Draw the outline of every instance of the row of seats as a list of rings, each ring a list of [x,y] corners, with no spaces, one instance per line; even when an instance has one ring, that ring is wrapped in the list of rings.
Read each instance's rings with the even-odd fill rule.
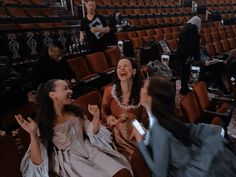
[[[177,41],[179,37],[180,32],[182,28],[182,26],[173,26],[175,27],[163,28],[158,28],[143,30],[126,32],[122,32],[116,33],[116,39],[119,40],[131,40],[133,47],[136,49],[142,48],[142,47],[145,43],[149,43],[153,41],[158,41],[163,40],[163,39],[168,41],[174,39],[174,41],[171,41],[171,49],[175,50],[177,47]]]
[[[225,11],[235,11],[236,10],[236,6],[234,5],[226,5],[222,6],[218,6],[212,7],[208,7],[207,10],[215,12],[214,11],[224,12]]]
[[[233,4],[236,2],[233,0],[196,0],[194,1],[201,5],[214,6],[220,6],[226,4]]]
[[[218,22],[218,26],[205,27],[203,28],[202,29],[201,33],[204,34],[209,34],[213,32],[228,31],[234,29],[236,29],[236,25],[230,25],[224,26],[220,26]]]
[[[46,16],[50,17],[53,16],[58,16],[56,12],[51,8],[33,8],[13,7],[9,7],[5,8],[3,7],[1,8],[0,9],[0,15],[2,18],[7,16],[18,17],[29,17]]]
[[[12,23],[8,24],[1,24],[0,32],[1,31],[7,31],[5,32],[20,30],[50,30],[54,30],[70,28],[72,29],[76,27],[74,26],[67,25],[65,22],[58,22],[56,23],[29,23],[23,24],[25,23],[17,24]]]
[[[91,54],[85,56],[81,56],[68,59],[67,61],[73,72],[75,73],[77,82],[78,81],[85,82],[85,83],[99,77],[99,74],[108,74],[112,73],[117,65],[119,58],[120,60],[121,55],[119,50],[118,47],[113,47],[115,48],[110,48],[106,50],[103,52],[99,52]]]
[[[177,7],[159,8],[154,8],[148,7],[150,8],[123,8],[119,9],[120,13],[126,15],[135,15],[150,14],[154,14],[171,13],[191,13],[192,11],[190,7]],[[113,15],[116,9],[109,9],[105,8],[103,9],[99,8],[101,9],[97,9],[97,12],[102,15]]]
[[[0,22],[1,24],[8,23],[19,23],[17,24],[26,23],[39,23],[56,22],[72,20],[77,20],[77,17],[75,16],[67,15],[59,16],[56,11],[55,11],[51,8],[24,8],[14,7],[10,7],[8,8],[0,8]]]
[[[221,26],[217,27],[203,28],[202,31],[202,43],[205,44],[212,43],[210,42],[216,41],[222,39],[224,39],[234,37],[236,36],[236,25],[229,25],[227,26]]]
[[[211,56],[216,56],[220,55],[225,52],[229,52],[231,49],[235,49],[236,47],[236,37],[232,37],[234,38],[221,39],[220,41],[215,41],[211,43],[205,45],[206,48],[208,52]]]
[[[212,42],[221,40],[229,38],[236,37],[236,30],[230,30],[228,31],[224,31],[216,32],[218,31],[208,34],[206,34],[202,35],[202,39],[201,37],[202,41],[201,39],[202,44],[207,44],[212,43]]]
[[[188,16],[178,16],[176,17],[165,17],[153,18],[131,19],[130,18],[129,23],[135,27],[133,28],[144,28],[160,26],[178,25],[182,25],[186,23],[190,17]]]
[[[132,6],[163,6],[178,5],[179,3],[179,1],[175,0],[171,1],[171,0],[164,1],[154,0],[129,0],[125,1],[119,0],[97,0],[96,3],[99,6],[119,6],[117,7],[123,6],[127,6],[125,7]],[[81,0],[75,0],[76,4],[81,4]]]
[[[219,102],[214,102],[209,98],[206,83],[202,81],[200,81],[193,86],[193,92],[191,92],[185,95],[182,99],[180,103],[180,106],[185,119],[188,123],[197,123],[201,122],[210,123],[223,126],[225,123],[229,123],[229,121],[231,118],[232,110],[230,104],[230,99],[228,103],[223,101]]]
[[[221,19],[224,20],[231,19],[235,18],[235,12],[231,12],[233,13],[227,13],[221,14]]]
[[[154,41],[166,40],[170,47],[171,51],[175,51],[177,49],[177,45],[180,32],[183,27],[184,26],[174,26],[176,27],[163,28],[159,28],[143,30],[127,32],[122,32],[116,33],[116,39],[119,40],[131,40],[134,48],[140,48],[146,43],[151,43],[149,42],[156,40]],[[234,26],[226,26],[224,27],[215,27],[203,28],[202,31],[203,32],[201,40],[202,44],[207,44],[212,43],[212,42],[221,40],[222,45],[225,44],[227,45],[225,46],[228,49],[222,51],[228,51],[231,49],[236,48],[234,44],[234,39],[236,36],[236,30],[232,29],[236,27]],[[206,33],[211,30],[215,32],[210,33]],[[226,44],[228,39],[229,45]],[[213,56],[217,55],[216,54],[215,51]],[[230,46],[229,49],[227,46]],[[218,51],[217,54],[219,54]],[[226,30],[228,31],[223,31]]]
[[[8,6],[33,6],[35,7],[48,6],[48,3],[44,0],[3,0],[2,3],[3,5]]]

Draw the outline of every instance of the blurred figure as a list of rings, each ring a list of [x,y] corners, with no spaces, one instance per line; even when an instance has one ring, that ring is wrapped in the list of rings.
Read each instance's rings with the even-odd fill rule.
[[[52,79],[64,79],[70,81],[75,78],[75,76],[73,72],[68,65],[66,61],[67,60],[62,60],[62,58],[64,54],[64,48],[60,41],[56,40],[54,40],[49,46],[49,47],[43,50],[37,62],[33,65],[32,72],[32,80],[34,88],[34,89],[38,89],[37,88],[40,84]]]
[[[104,16],[98,15],[96,13],[96,4],[95,0],[88,0],[86,5],[87,13],[86,17],[84,17],[81,21],[80,42],[84,42],[86,37],[86,41],[87,40],[90,52],[93,53],[98,51],[102,51],[106,50],[107,47],[106,38],[105,34],[110,32],[110,29],[105,20],[103,17]]]
[[[116,45],[117,41],[116,40],[115,33],[118,32],[122,31],[122,19],[123,19],[119,11],[117,10],[114,15],[110,17],[109,22],[110,31],[107,36],[109,40],[108,39],[108,44],[111,45]]]
[[[151,170],[154,177],[214,177],[233,177],[236,173],[236,158],[232,152],[226,146],[226,140],[221,135],[221,134],[215,131],[218,126],[212,129],[211,125],[204,124],[192,125],[182,123],[175,113],[175,88],[173,83],[162,77],[156,76],[146,80],[140,94],[140,103],[147,109],[149,116],[149,127],[146,131],[146,133],[143,138],[136,129],[134,129],[135,135],[138,142],[138,146],[145,159],[147,164]]]
[[[226,66],[229,73],[230,78],[231,77],[234,77],[235,79],[236,75],[236,49],[232,49],[230,52],[229,56],[225,61]]]
[[[188,86],[188,82],[190,77],[191,70],[190,65],[191,67],[191,59],[198,60],[200,55],[199,49],[200,45],[200,38],[201,24],[201,20],[199,17],[195,16],[189,20],[185,25],[181,32],[179,37],[178,50],[178,56],[179,58],[182,62],[181,81],[181,87],[180,92],[181,94],[185,94],[191,91]]]
[[[201,47],[200,48],[200,52],[201,54],[199,64],[201,69],[200,70],[200,76],[199,80],[203,80],[204,81],[208,84],[209,88],[211,87],[213,88],[220,89],[220,93],[221,91],[225,96],[229,96],[230,95],[228,82],[226,81],[228,80],[227,75],[227,69],[225,63],[226,61],[221,60],[217,59],[212,59],[212,58],[207,52],[205,48]]]
[[[5,113],[12,108],[23,104],[27,102],[27,94],[24,88],[24,85],[22,75],[14,70],[12,67],[12,64],[10,60],[11,59],[6,56],[0,56],[0,115],[1,117],[1,113]]]
[[[136,150],[136,141],[132,133],[132,120],[137,119],[141,121],[145,124],[145,121],[147,121],[147,116],[145,111],[143,107],[139,103],[139,94],[142,84],[143,79],[141,75],[140,71],[137,65],[129,58],[123,58],[118,61],[117,70],[114,78],[113,85],[105,89],[102,102],[101,114],[103,120],[108,127],[112,130],[114,138],[113,138],[118,151],[122,153],[127,159],[131,160]],[[148,176],[148,169],[145,168],[145,164],[140,163],[142,166],[137,169],[133,169],[134,173],[137,173],[144,176]]]
[[[116,10],[114,14],[110,19],[109,21],[109,25],[111,29],[111,31],[115,32],[126,31],[130,30],[131,29],[131,25],[129,23],[127,18],[123,18],[120,12],[121,11]]]
[[[40,56],[37,62],[33,65],[32,72],[32,80],[34,89],[36,90],[38,86],[42,83],[44,83],[52,79],[62,79],[66,81],[72,87],[73,91],[73,98],[76,98],[82,95],[91,91],[95,90],[95,88],[94,88],[76,80],[75,74],[74,74],[72,70],[69,66],[66,60],[63,59],[64,51],[63,45],[62,45],[60,41],[54,40],[50,46],[44,50],[43,51]]]
[[[31,141],[29,148],[24,157],[21,164],[21,169],[23,176],[32,177],[38,176],[49,177],[49,171],[54,173],[55,176],[68,177],[79,177],[77,176],[90,177],[94,176],[99,177],[122,177],[122,175],[129,177],[132,176],[129,170],[129,162],[119,153],[112,149],[110,133],[105,127],[100,124],[100,111],[97,105],[89,105],[88,108],[89,112],[94,116],[91,122],[84,116],[84,112],[78,106],[71,104],[72,89],[70,91],[68,84],[62,80],[51,80],[46,83],[39,86],[36,97],[38,108],[36,118],[37,122],[36,122],[30,118],[25,119],[20,115],[15,116],[20,126],[29,133]]]
[[[115,11],[114,15],[110,18],[109,23],[109,25],[112,31],[114,32],[118,32],[122,30],[122,28],[119,30],[118,30],[122,23],[122,19],[123,19],[120,13],[120,11],[116,10],[118,11]]]

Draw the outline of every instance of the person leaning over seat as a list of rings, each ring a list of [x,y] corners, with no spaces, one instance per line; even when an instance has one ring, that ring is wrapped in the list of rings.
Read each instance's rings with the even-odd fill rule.
[[[110,32],[110,29],[105,20],[103,17],[104,16],[98,15],[96,13],[96,4],[95,0],[88,0],[86,4],[87,14],[81,21],[80,36],[80,42],[84,43],[85,39],[87,40],[89,49],[91,53],[102,51],[106,50],[107,46],[106,36],[105,34]]]
[[[220,133],[215,133],[215,128],[205,124],[183,124],[175,113],[175,87],[173,83],[163,77],[155,76],[145,81],[145,83],[140,92],[140,103],[145,107],[148,112],[149,118],[149,127],[146,131],[146,133],[143,138],[134,127],[134,132],[136,139],[139,142],[137,144],[148,166],[151,170],[154,177],[224,177],[233,177],[236,173],[236,156],[228,149],[226,139],[223,138]]]

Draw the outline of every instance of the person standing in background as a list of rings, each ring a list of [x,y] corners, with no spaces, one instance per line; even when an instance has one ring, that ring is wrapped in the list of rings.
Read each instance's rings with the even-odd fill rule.
[[[86,37],[87,40],[89,49],[91,53],[102,51],[106,50],[107,46],[106,41],[106,36],[105,34],[110,32],[110,29],[105,20],[103,17],[104,16],[98,15],[96,13],[96,5],[95,0],[88,0],[86,4],[87,14],[81,21],[80,42],[84,42]]]
[[[186,94],[191,91],[188,86],[188,82],[190,77],[191,71],[191,65],[189,59],[190,59],[194,58],[194,60],[198,60],[200,56],[200,50],[199,52],[200,42],[201,20],[198,16],[194,16],[187,22],[181,32],[179,37],[178,50],[178,56],[179,58],[182,62],[181,81],[181,86],[180,93],[182,94]]]

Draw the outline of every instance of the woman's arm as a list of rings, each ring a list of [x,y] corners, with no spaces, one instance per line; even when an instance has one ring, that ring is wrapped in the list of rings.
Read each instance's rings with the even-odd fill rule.
[[[85,38],[85,31],[80,31],[80,42],[84,42]]]
[[[105,89],[103,96],[101,110],[102,121],[106,123],[111,126],[114,126],[118,121],[115,117],[111,115],[111,108],[110,106],[112,98],[111,91],[112,91],[112,87],[109,87]]]
[[[106,88],[103,95],[101,109],[101,116],[103,121],[106,122],[107,122],[107,119],[110,114],[111,116],[111,112],[110,105],[112,97],[111,92],[111,88],[109,87],[110,88]]]
[[[138,142],[138,147],[143,155],[145,160],[147,164],[151,170],[153,174],[155,174],[156,177],[166,177],[167,175],[168,166],[169,162],[169,141],[166,135],[166,134],[163,133],[155,130],[156,128],[159,129],[158,127],[153,127],[154,131],[152,132],[151,133],[150,139],[150,143],[152,154],[145,144],[141,141]]]
[[[32,162],[38,165],[42,163],[43,161],[43,159],[41,153],[39,138],[37,133],[38,127],[36,123],[30,118],[28,118],[28,121],[24,119],[23,118],[21,115],[16,115],[15,117],[20,126],[26,131],[30,134],[31,143],[30,148],[30,158]]]
[[[92,125],[93,123],[93,133],[96,134],[98,133],[100,125],[100,111],[97,105],[88,105],[88,110],[93,116]]]
[[[30,158],[33,163],[37,165],[41,164],[43,160],[41,153],[39,138],[37,134],[30,134],[31,143],[30,148]]]

